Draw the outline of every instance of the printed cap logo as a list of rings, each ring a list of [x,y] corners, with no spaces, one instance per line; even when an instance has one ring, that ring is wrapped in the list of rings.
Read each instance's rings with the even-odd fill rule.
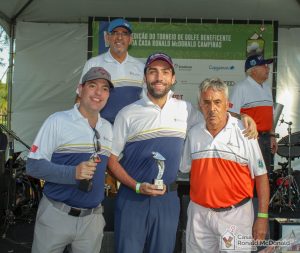
[[[255,66],[256,64],[256,60],[251,60],[250,63],[251,66]]]

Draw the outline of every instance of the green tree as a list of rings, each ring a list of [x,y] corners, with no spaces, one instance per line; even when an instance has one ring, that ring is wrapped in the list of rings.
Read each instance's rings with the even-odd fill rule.
[[[3,28],[4,27],[0,26],[0,67],[5,67],[6,64],[2,54],[5,48],[8,48],[9,42],[9,38],[7,34]]]
[[[6,124],[7,110],[7,103],[8,89],[7,84],[4,84],[0,82],[0,124]]]
[[[7,118],[7,105],[8,91],[8,87],[6,83],[3,83],[6,65],[7,65],[7,58],[9,58],[5,54],[7,51],[9,44],[9,39],[7,34],[4,29],[0,26],[0,75],[0,124],[7,124],[6,120]]]
[[[6,114],[7,110],[7,101],[8,89],[7,84],[1,83],[0,81],[0,114]]]

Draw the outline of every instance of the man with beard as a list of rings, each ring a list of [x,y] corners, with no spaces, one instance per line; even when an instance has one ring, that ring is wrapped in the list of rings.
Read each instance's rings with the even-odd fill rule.
[[[111,154],[108,164],[109,169],[121,183],[115,203],[115,248],[117,253],[140,253],[144,251],[148,253],[169,253],[174,251],[180,208],[179,199],[177,195],[176,179],[179,168],[180,160],[187,129],[202,119],[201,115],[190,103],[173,98],[171,88],[175,82],[175,74],[172,59],[164,53],[154,53],[148,57],[144,70],[144,79],[148,89],[143,91],[142,98],[134,103],[127,106],[120,111],[116,118],[113,131],[114,135]],[[159,171],[157,163],[153,156],[153,152],[161,155],[165,167],[162,177],[164,185],[161,191],[152,181],[157,178]]]

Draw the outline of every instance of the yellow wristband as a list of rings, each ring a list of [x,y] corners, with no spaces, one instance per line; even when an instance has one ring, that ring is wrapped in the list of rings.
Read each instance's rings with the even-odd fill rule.
[[[137,194],[140,194],[140,189],[141,183],[137,182],[136,185],[135,189]]]
[[[258,218],[268,218],[268,213],[260,213],[260,211],[257,215]]]

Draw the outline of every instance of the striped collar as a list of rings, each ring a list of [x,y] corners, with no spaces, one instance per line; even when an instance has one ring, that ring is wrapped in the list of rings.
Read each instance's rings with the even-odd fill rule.
[[[76,103],[73,108],[73,110],[71,110],[71,114],[74,121],[81,120],[85,121],[89,126],[88,119],[86,118],[80,113],[79,108],[79,103]],[[99,112],[98,116],[97,125],[96,123],[96,128],[100,127],[102,124],[102,122],[101,117]]]

